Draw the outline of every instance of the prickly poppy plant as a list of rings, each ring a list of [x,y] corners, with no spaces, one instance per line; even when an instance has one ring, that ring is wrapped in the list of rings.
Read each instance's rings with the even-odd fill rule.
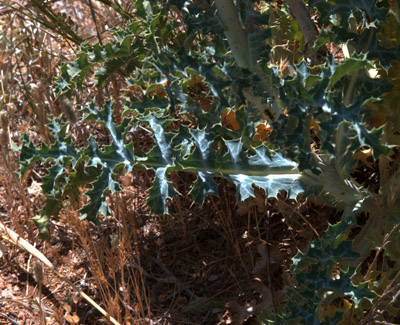
[[[287,295],[287,304],[274,313],[267,310],[259,316],[262,323],[293,324],[357,324],[396,316],[392,294],[385,291],[386,285],[398,277],[400,250],[397,227],[399,211],[398,189],[400,184],[398,166],[391,157],[399,141],[400,121],[398,117],[400,86],[400,13],[396,1],[337,1],[309,0],[304,7],[317,33],[311,43],[294,9],[278,1],[255,2],[243,0],[189,1],[153,1],[135,1],[135,11],[126,27],[113,29],[114,40],[104,45],[83,43],[75,61],[62,66],[56,85],[57,97],[76,98],[85,87],[95,87],[90,104],[79,110],[85,120],[96,123],[109,133],[111,144],[100,148],[95,136],[90,136],[85,146],[78,147],[66,131],[69,122],[61,117],[54,118],[48,126],[54,140],[52,145],[35,146],[26,134],[22,139],[20,171],[22,175],[36,162],[51,162],[43,187],[46,200],[40,215],[34,220],[45,238],[50,218],[56,218],[67,200],[75,204],[81,190],[85,188],[89,203],[79,206],[81,217],[97,223],[99,214],[108,215],[107,195],[120,190],[118,176],[141,169],[154,170],[154,176],[148,203],[155,214],[168,214],[168,200],[179,194],[167,175],[175,171],[195,173],[196,177],[190,192],[195,202],[202,204],[207,195],[218,195],[216,178],[225,178],[236,185],[238,199],[243,200],[254,195],[254,186],[264,189],[269,198],[283,192],[289,198],[320,197],[343,212],[341,221],[328,227],[324,236],[294,257],[291,269],[295,284]],[[380,181],[378,190],[371,190],[356,178],[355,169],[359,159],[372,161],[379,167]],[[382,246],[384,258],[395,266],[389,272],[363,272],[361,265],[368,255]],[[134,142],[126,140],[129,130],[144,128],[152,133],[151,147],[144,151],[136,150]],[[124,92],[114,99],[105,91],[112,77],[124,82]],[[355,231],[359,214],[369,214],[361,233]],[[117,106],[122,108],[118,124],[115,117]]]

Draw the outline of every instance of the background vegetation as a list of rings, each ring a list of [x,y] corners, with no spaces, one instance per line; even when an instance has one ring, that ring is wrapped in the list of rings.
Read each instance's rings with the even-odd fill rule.
[[[11,322],[37,323],[192,324],[338,324],[395,324],[399,322],[399,158],[399,84],[400,12],[396,1],[306,1],[307,7],[300,1],[143,1],[87,1],[1,1],[1,158],[0,163],[1,241],[0,316]]]

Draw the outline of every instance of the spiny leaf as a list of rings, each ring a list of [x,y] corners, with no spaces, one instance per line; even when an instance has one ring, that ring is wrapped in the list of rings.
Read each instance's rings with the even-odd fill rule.
[[[178,194],[178,193],[167,179],[167,167],[156,168],[155,174],[155,178],[153,182],[153,186],[150,188],[149,197],[147,202],[150,207],[154,213],[160,214],[164,214],[168,213],[168,211],[166,203],[167,199],[171,199],[173,197]]]
[[[327,2],[323,0],[309,0],[308,2],[311,7],[317,8],[323,18],[327,19],[331,17],[335,14],[340,14],[340,24],[344,27],[348,27],[350,15],[357,9],[363,12],[366,21],[363,27],[367,27],[372,23],[385,20],[388,8],[383,8],[379,4],[377,0],[363,0],[359,1],[351,0],[349,1],[345,0],[341,0],[333,2]]]
[[[82,89],[82,85],[85,78],[91,69],[98,64],[104,63],[104,66],[98,69],[95,73],[96,79],[95,83],[97,87],[101,87],[107,78],[113,73],[124,66],[129,66],[131,70],[130,61],[134,59],[134,51],[131,44],[132,44],[133,35],[129,34],[123,38],[121,42],[113,45],[109,43],[103,46],[97,44],[91,48],[87,44],[83,44],[80,53],[78,53],[78,59],[69,64],[64,64],[61,68],[61,75],[57,81],[57,87],[56,92],[57,96],[64,94],[70,94],[72,88],[77,87],[78,89]]]
[[[373,65],[365,60],[365,58],[358,59],[356,58],[349,58],[339,65],[337,66],[332,75],[329,82],[328,87],[329,88],[333,87],[343,76],[348,75],[352,75],[362,69],[369,69],[373,68]]]
[[[83,207],[80,211],[82,214],[81,219],[87,219],[95,223],[98,223],[98,213],[101,212],[105,216],[110,215],[107,203],[105,197],[109,189],[113,192],[120,189],[113,179],[109,169],[104,167],[101,173],[92,184],[93,189],[90,190],[85,193],[90,199],[90,202]]]

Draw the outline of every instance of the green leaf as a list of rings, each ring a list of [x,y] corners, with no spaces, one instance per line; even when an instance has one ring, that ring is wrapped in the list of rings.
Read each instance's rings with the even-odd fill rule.
[[[45,238],[49,235],[46,228],[49,222],[49,217],[57,217],[62,206],[63,200],[62,194],[65,186],[68,181],[67,173],[72,165],[72,169],[80,157],[80,151],[75,148],[71,138],[66,136],[67,123],[62,123],[60,118],[54,118],[48,126],[54,139],[54,143],[50,146],[43,144],[41,148],[37,149],[29,139],[26,132],[22,137],[22,143],[20,161],[20,172],[23,176],[34,163],[40,161],[53,162],[53,164],[48,170],[48,174],[43,179],[42,190],[46,197],[40,216],[36,217],[35,222],[39,226],[40,237]]]
[[[350,296],[354,304],[354,310],[361,304],[362,299],[373,299],[377,296],[375,292],[369,288],[366,282],[355,284],[353,282],[353,278],[356,273],[356,267],[344,268],[341,266],[351,263],[358,265],[356,261],[360,256],[358,252],[353,251],[353,242],[350,240],[346,240],[346,233],[349,233],[353,225],[357,224],[356,217],[365,207],[365,203],[368,202],[367,197],[354,204],[347,206],[344,211],[340,222],[335,225],[330,225],[327,230],[325,235],[321,240],[311,243],[310,248],[304,253],[298,252],[293,259],[293,264],[290,268],[294,273],[298,286],[289,292],[289,300],[285,314],[278,318],[278,323],[283,324],[297,320],[299,315],[302,315],[301,321],[307,318],[306,324],[317,324],[321,323],[318,313],[319,305],[329,306],[335,298]],[[335,314],[334,318],[325,319],[324,323],[328,324],[335,321],[339,316]],[[335,270],[338,275],[333,278],[331,272]],[[301,296],[302,302],[298,301]]]
[[[178,194],[178,193],[173,187],[171,183],[167,180],[167,176],[166,174],[167,168],[157,168],[155,172],[155,178],[153,182],[153,185],[150,190],[149,197],[147,202],[153,212],[159,214],[168,214],[168,209],[166,204],[166,200],[169,199]]]
[[[105,216],[111,215],[110,214],[107,203],[105,197],[109,189],[113,192],[120,189],[114,181],[110,172],[110,168],[103,168],[103,169],[100,175],[92,184],[93,189],[90,190],[85,193],[90,199],[90,202],[80,209],[80,211],[82,214],[81,219],[87,219],[95,223],[98,223],[98,213],[101,212]]]
[[[193,138],[196,149],[185,161],[184,165],[191,165],[195,166],[197,161],[198,167],[198,177],[190,193],[193,196],[196,203],[203,204],[207,194],[218,195],[217,185],[214,180],[214,174],[211,170],[215,170],[214,162],[216,157],[215,152],[211,148],[214,137],[209,134],[207,134],[205,130],[191,130],[191,134]]]
[[[45,213],[43,210],[42,215],[33,217],[32,219],[39,230],[39,237],[43,239],[48,239],[49,237],[49,233],[48,229],[49,221],[50,216],[53,215],[51,211],[50,214],[46,211]],[[52,209],[58,214],[59,209],[60,211],[61,205],[60,207],[61,200],[58,200],[51,203],[55,203],[54,206],[56,208]],[[50,207],[50,202],[48,202],[48,207]]]
[[[85,160],[88,157],[82,156],[75,166],[74,170],[70,174],[67,182],[64,189],[63,198],[68,197],[70,201],[77,210],[79,207],[81,193],[81,189],[84,189],[88,185],[96,180],[99,176],[101,172],[101,169],[96,167],[90,166],[92,167],[86,166]]]
[[[382,6],[378,6],[378,0],[363,0],[359,1],[353,0],[342,0],[327,2],[323,0],[308,0],[308,4],[313,8],[317,8],[321,15],[325,20],[331,19],[334,14],[340,15],[340,23],[343,27],[347,28],[349,25],[349,19],[354,13],[357,10],[362,12],[365,18],[364,27],[368,27],[375,22],[385,20],[388,8],[382,8]]]
[[[329,82],[328,87],[329,88],[333,87],[340,79],[346,75],[352,75],[363,69],[369,69],[373,68],[373,65],[362,58],[360,59],[354,58],[351,58],[347,59],[342,63],[336,67],[335,71],[332,75]]]

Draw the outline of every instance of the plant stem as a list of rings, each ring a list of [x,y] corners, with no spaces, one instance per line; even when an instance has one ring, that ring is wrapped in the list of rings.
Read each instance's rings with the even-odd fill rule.
[[[242,27],[239,20],[239,14],[238,10],[234,4],[232,0],[216,0],[215,5],[217,9],[217,16],[221,19],[227,39],[233,55],[239,67],[244,68],[251,70],[253,68],[250,63],[250,58],[248,46],[248,40],[246,31]]]
[[[289,9],[290,14],[294,17],[298,24],[305,37],[307,43],[312,45],[318,36],[318,32],[315,25],[312,20],[309,12],[303,0],[286,0],[287,5]]]

